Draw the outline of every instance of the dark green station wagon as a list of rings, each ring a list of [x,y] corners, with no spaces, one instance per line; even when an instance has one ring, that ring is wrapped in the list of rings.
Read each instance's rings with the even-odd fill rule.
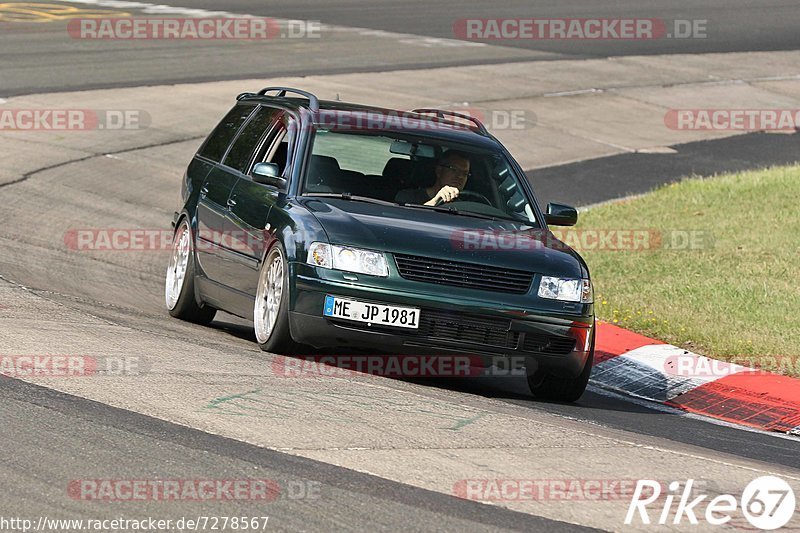
[[[324,100],[299,89],[270,87],[259,92],[242,94],[192,159],[181,185],[181,205],[175,214],[173,251],[166,276],[165,302],[172,316],[199,323],[210,323],[218,309],[253,321],[257,342],[266,351],[290,354],[299,349],[373,350],[388,354],[466,354],[485,360],[524,360],[526,378],[535,397],[564,401],[576,401],[586,388],[593,362],[595,319],[589,270],[580,256],[550,233],[548,225],[574,225],[578,215],[573,207],[550,203],[543,213],[520,166],[478,119],[449,111],[424,109],[407,112]]]

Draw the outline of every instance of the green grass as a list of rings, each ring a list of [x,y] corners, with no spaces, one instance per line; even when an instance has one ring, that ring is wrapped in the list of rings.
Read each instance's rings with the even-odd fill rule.
[[[713,235],[713,244],[694,250],[672,250],[661,247],[648,251],[617,251],[589,250],[581,251],[592,272],[598,318],[704,355],[735,361],[761,356],[782,356],[790,358],[791,364],[784,362],[776,370],[800,376],[800,270],[798,252],[800,245],[800,165],[704,178],[690,178],[636,198],[594,207],[580,215],[578,229],[655,229],[667,234],[673,230],[698,230]]]

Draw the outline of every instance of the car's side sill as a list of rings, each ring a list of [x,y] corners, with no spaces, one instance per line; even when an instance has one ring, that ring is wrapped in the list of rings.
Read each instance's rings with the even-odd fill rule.
[[[202,301],[207,304],[213,307],[248,320],[253,320],[254,297],[211,280],[204,276],[196,276],[196,281]]]

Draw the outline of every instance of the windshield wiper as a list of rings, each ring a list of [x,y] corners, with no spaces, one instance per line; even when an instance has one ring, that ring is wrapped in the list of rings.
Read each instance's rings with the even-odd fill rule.
[[[409,203],[398,204],[403,207],[424,209],[437,211],[456,215],[463,214],[467,214],[466,212],[462,212],[458,210],[455,206],[450,206],[443,204],[433,206],[421,204]],[[482,217],[489,216],[487,215],[479,215]]]
[[[398,204],[404,207],[426,209],[456,215],[496,221],[505,220],[530,225],[534,224],[530,221],[512,217],[491,215],[469,211],[460,211],[454,206],[441,205],[435,206],[431,206],[425,205],[404,203],[406,204]]]
[[[391,206],[397,206],[397,203],[382,200],[364,196],[354,195],[348,192],[341,193],[307,193],[303,196],[312,197],[333,198],[371,203],[380,205]]]

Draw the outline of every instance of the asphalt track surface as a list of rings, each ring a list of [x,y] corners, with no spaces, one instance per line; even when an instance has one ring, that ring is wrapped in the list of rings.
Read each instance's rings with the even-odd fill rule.
[[[275,39],[265,43],[219,41],[215,42],[118,42],[81,40],[68,36],[66,19],[50,23],[6,23],[0,14],[0,70],[0,96],[80,89],[283,76],[379,71],[506,62],[655,54],[790,50],[800,48],[800,12],[795,1],[716,0],[703,2],[658,1],[625,1],[602,4],[585,0],[551,2],[518,0],[503,0],[495,2],[447,0],[438,2],[381,0],[321,1],[241,1],[178,0],[164,3],[173,6],[225,11],[266,17],[321,21],[326,24],[370,31],[322,32],[323,39]],[[634,40],[521,40],[485,41],[486,47],[470,47],[453,32],[454,20],[469,18],[652,18],[708,21],[705,38]],[[105,8],[110,17],[121,11]],[[131,16],[142,15],[135,9],[129,9]]]
[[[516,18],[554,19],[559,18],[654,18],[668,22],[676,20],[706,20],[708,30],[705,38],[642,40],[624,43],[611,41],[555,41],[515,40],[503,41],[501,45],[582,57],[597,57],[629,55],[750,51],[793,50],[800,46],[800,37],[796,30],[800,18],[797,3],[790,1],[718,0],[694,2],[647,0],[626,0],[600,3],[587,0],[546,1],[538,0],[502,0],[489,3],[481,0],[428,2],[424,0],[398,2],[393,0],[357,0],[328,2],[280,0],[267,3],[235,0],[225,2],[225,10],[284,18],[315,18],[327,23],[445,38],[457,37],[453,29],[454,20],[465,18],[497,19]],[[197,0],[180,4],[209,9],[217,9],[220,3],[208,0]]]
[[[253,446],[13,380],[0,380],[0,418],[3,422],[0,469],[6,488],[2,500],[4,513],[32,517],[52,508],[46,503],[50,496],[63,497],[63,482],[88,468],[162,476],[187,477],[201,471],[205,477],[252,476],[253,469],[269,479],[300,478],[319,481],[326,498],[324,511],[313,505],[280,501],[269,509],[285,530],[337,528],[343,530],[425,530],[434,527],[450,530],[574,530],[578,527],[415,488],[357,472]],[[704,40],[643,42],[621,48],[615,43],[572,44],[508,43],[505,48],[548,53],[540,58],[655,53],[796,49],[799,43],[800,10],[795,2],[704,2],[702,7],[687,7],[678,2],[618,2],[613,9],[588,2],[563,2],[537,6],[529,2],[401,2],[379,0],[370,2],[270,2],[225,2],[228,11],[276,17],[316,19],[329,23],[452,39],[452,19],[461,17],[550,16],[636,16],[710,20],[716,37]],[[523,382],[472,380],[455,383],[423,382],[433,389],[458,391],[501,400],[520,410],[535,410],[586,422],[596,427],[633,432],[647,442],[668,446],[678,443],[774,465],[776,469],[800,465],[800,442],[708,422],[598,391],[590,391],[573,406],[532,401]],[[11,43],[13,51],[2,58],[0,68],[16,76],[0,81],[0,96],[29,92],[243,77],[265,72],[266,65],[252,66],[252,55],[244,55],[219,69],[214,47],[206,50],[210,67],[199,73],[191,63],[178,70],[167,61],[141,61],[152,50],[120,48],[112,52],[98,51],[88,63],[80,47],[64,46],[62,34],[41,28],[25,31],[0,32],[0,45]],[[583,205],[645,190],[693,171],[733,170],[791,161],[797,140],[788,136],[752,136],[683,146],[683,159],[672,155],[661,167],[659,155],[632,154],[536,171],[540,194]],[[278,58],[278,73],[350,71],[376,69],[355,57],[333,67],[311,54],[298,53],[291,62]],[[198,328],[197,337],[222,339],[234,345],[252,346],[252,331],[239,321],[224,316],[210,329]],[[468,53],[456,53],[444,62],[381,57],[374,62],[385,68],[475,63]],[[131,317],[159,317],[160,284],[146,279],[142,284],[150,290],[140,305],[123,310]],[[15,276],[31,287],[58,292],[63,286],[58,264],[47,273]],[[83,301],[100,309],[118,299],[135,300],[133,290],[122,285],[104,301]],[[75,507],[68,510],[94,518],[116,515],[120,509]],[[159,509],[160,515],[213,514],[214,508]],[[74,66],[75,77],[64,81],[49,69],[53,62]],[[591,177],[599,172],[617,176],[616,184],[591,187]],[[652,182],[633,182],[632,177],[645,167],[654,169]],[[511,53],[482,59],[486,62],[538,57]],[[185,1],[179,5],[219,9],[219,2]],[[14,201],[13,184],[2,191],[3,202]],[[563,176],[576,176],[574,189],[563,189]],[[4,220],[3,225],[33,222]],[[136,507],[137,515],[151,509]],[[236,510],[252,514],[252,507]],[[130,62],[122,69],[119,58]],[[57,58],[49,54],[60,46]],[[196,50],[184,51],[194,58]],[[172,51],[160,48],[165,57]]]
[[[527,171],[527,176],[532,183],[542,204],[552,201],[572,205],[584,206],[647,192],[661,185],[679,181],[687,176],[704,176],[757,169],[775,165],[795,164],[800,158],[800,136],[763,133],[754,133],[708,141],[702,141],[673,146],[674,153],[664,154],[628,153],[540,169]]]
[[[0,414],[4,422],[4,436],[0,454],[3,460],[3,479],[6,486],[15,485],[18,489],[4,494],[2,503],[4,516],[39,517],[53,512],[52,502],[63,499],[64,484],[55,485],[50,480],[65,479],[65,473],[86,470],[88,462],[95,471],[131,472],[133,476],[141,475],[143,465],[163,479],[192,479],[195,475],[207,479],[268,479],[284,487],[301,480],[319,496],[319,501],[301,502],[293,499],[286,490],[275,500],[267,502],[187,502],[182,506],[167,506],[160,502],[88,506],[79,501],[67,503],[72,518],[113,519],[126,512],[129,517],[156,516],[161,519],[203,516],[266,516],[283,531],[398,531],[423,531],[432,527],[455,531],[592,531],[590,529],[453,497],[314,461],[264,449],[241,442],[213,435],[14,380],[3,380],[0,389]]]

